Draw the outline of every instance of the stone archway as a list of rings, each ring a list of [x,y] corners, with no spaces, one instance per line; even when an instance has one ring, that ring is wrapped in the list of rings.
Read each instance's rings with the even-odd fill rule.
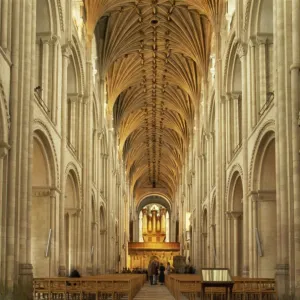
[[[242,179],[239,172],[235,172],[232,177],[230,188],[230,197],[228,200],[230,207],[228,213],[229,217],[228,221],[229,247],[228,252],[229,250],[230,263],[230,267],[233,275],[238,276],[242,276],[243,260],[243,190]]]
[[[255,162],[253,172],[253,189],[252,193],[254,197],[253,200],[253,228],[255,228],[253,239],[255,242],[253,246],[253,260],[254,276],[263,277],[274,277],[276,265],[277,251],[277,221],[276,198],[276,171],[275,148],[275,137],[274,132],[269,131],[262,139],[256,153]]]
[[[70,273],[71,269],[75,268],[79,269],[80,265],[79,248],[80,233],[79,224],[80,213],[79,202],[79,185],[76,176],[75,172],[71,169],[68,173],[66,178],[65,203],[65,212],[64,216],[65,226],[65,249],[66,265],[66,269],[67,273]]]
[[[35,277],[41,277],[50,276],[56,274],[55,251],[55,230],[56,224],[54,216],[56,215],[56,205],[55,201],[56,197],[56,190],[52,188],[55,184],[55,178],[54,163],[52,155],[49,152],[51,148],[47,139],[41,131],[37,130],[34,134],[33,145],[33,157],[32,180],[32,200],[31,223],[31,259],[33,267],[33,273]]]

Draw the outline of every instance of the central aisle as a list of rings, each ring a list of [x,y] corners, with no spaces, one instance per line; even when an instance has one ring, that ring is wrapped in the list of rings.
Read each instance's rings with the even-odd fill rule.
[[[171,295],[169,291],[166,287],[165,285],[150,285],[149,282],[146,282],[145,284],[139,292],[134,299],[135,300],[149,300],[153,299],[158,300],[158,299],[169,300],[174,300],[175,298]]]

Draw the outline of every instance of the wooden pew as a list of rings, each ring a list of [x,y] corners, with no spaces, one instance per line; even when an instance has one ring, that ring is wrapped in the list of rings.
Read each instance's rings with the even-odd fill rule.
[[[80,300],[87,299],[93,295],[96,300],[104,298],[119,299],[124,295],[128,296],[128,300],[132,300],[141,288],[146,280],[145,274],[111,274],[107,275],[101,275],[89,277],[73,278],[64,277],[52,278],[35,278],[33,281],[33,299],[69,299],[73,297]]]
[[[239,299],[264,300],[274,300],[278,299],[276,289],[275,279],[265,278],[253,278],[233,277],[234,284],[233,289],[233,293],[232,300]],[[184,274],[170,274],[166,275],[165,282],[167,287],[176,300],[180,299],[182,293],[184,295],[190,300],[195,300],[198,295],[199,297],[201,290],[201,280],[200,275]],[[206,296],[205,298],[209,299],[214,296],[218,299],[225,299],[225,294],[226,292],[224,288],[212,287],[210,288],[206,288]]]

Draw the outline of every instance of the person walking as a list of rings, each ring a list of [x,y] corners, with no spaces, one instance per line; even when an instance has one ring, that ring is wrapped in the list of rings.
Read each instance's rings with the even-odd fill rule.
[[[159,274],[159,281],[161,285],[163,285],[165,281],[165,276],[164,271],[165,273],[165,268],[163,264],[164,263],[161,263],[159,269],[160,273]]]

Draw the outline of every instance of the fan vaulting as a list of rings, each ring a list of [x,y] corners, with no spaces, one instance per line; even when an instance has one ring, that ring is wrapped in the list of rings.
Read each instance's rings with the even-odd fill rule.
[[[108,102],[108,112],[113,118],[114,126],[118,141],[120,158],[123,158],[131,190],[134,194],[142,189],[158,189],[169,198],[173,198],[179,182],[181,171],[193,133],[195,116],[198,112],[201,93],[201,80],[207,78],[212,34],[217,25],[222,0],[138,0],[134,1],[114,0],[85,0],[87,16],[87,29],[90,37],[95,33],[97,41],[101,76],[106,79]]]

